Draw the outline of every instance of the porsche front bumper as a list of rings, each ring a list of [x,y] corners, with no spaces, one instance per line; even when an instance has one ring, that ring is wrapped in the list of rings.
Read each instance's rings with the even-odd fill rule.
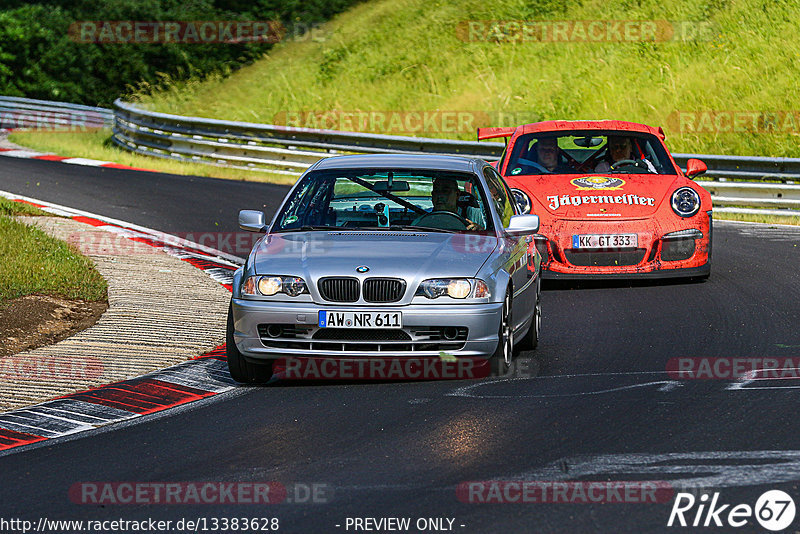
[[[684,224],[662,225],[651,219],[644,219],[629,221],[560,221],[549,231],[545,230],[536,240],[536,245],[546,262],[542,266],[542,278],[548,279],[662,278],[687,277],[706,277],[710,272],[712,232],[711,212],[707,215],[696,217]],[[581,250],[573,248],[573,236],[584,234],[637,234],[636,248],[624,249],[601,249]]]

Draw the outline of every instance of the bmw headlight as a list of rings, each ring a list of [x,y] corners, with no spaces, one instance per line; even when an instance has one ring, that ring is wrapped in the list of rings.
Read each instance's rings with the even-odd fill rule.
[[[701,203],[698,193],[689,187],[683,187],[676,190],[673,194],[671,200],[671,206],[675,213],[682,217],[689,217],[694,215],[699,211]]]
[[[511,192],[512,196],[520,211],[520,214],[529,214],[531,210],[531,203],[530,199],[526,193],[519,189],[513,188],[512,187]]]
[[[242,295],[255,296],[272,296],[281,293],[294,297],[304,293],[308,293],[307,287],[303,278],[292,276],[282,276],[269,275],[265,276],[251,276],[246,279],[242,285],[241,289]]]
[[[488,287],[484,281],[476,279],[455,278],[453,279],[429,279],[422,282],[419,287],[416,293],[417,296],[424,296],[430,299],[435,299],[444,296],[448,296],[455,299],[464,299],[468,297],[479,298],[486,298],[490,296]]]
[[[257,285],[258,292],[262,295],[266,296],[270,296],[274,295],[280,291],[282,287],[282,279],[279,277],[269,276],[265,276],[260,278]]]
[[[282,280],[282,291],[286,294],[293,297],[308,292],[305,282],[302,278],[298,277],[284,277]]]

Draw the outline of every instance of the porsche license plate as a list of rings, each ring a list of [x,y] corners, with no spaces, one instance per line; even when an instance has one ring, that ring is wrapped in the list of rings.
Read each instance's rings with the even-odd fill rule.
[[[572,236],[572,249],[602,249],[611,248],[615,249],[628,248],[637,248],[638,244],[637,234],[585,234]]]
[[[365,312],[321,310],[318,313],[318,327],[323,328],[402,328],[402,312]]]

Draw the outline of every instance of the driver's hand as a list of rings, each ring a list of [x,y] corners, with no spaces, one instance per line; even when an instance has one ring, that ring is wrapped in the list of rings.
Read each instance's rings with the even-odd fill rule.
[[[471,221],[470,220],[465,218],[465,219],[467,222],[468,223],[466,229],[471,231],[478,230],[478,226],[475,222]]]

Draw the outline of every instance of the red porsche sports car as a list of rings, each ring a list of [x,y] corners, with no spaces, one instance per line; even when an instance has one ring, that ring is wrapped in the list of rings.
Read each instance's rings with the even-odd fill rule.
[[[478,139],[508,138],[505,151],[495,166],[505,178],[522,212],[539,214],[541,225],[535,243],[543,259],[543,278],[676,277],[706,278],[710,275],[712,234],[712,203],[710,194],[691,179],[707,170],[701,160],[689,159],[685,174],[677,165],[664,144],[665,135],[661,128],[620,121],[547,121],[515,127],[478,129]]]

